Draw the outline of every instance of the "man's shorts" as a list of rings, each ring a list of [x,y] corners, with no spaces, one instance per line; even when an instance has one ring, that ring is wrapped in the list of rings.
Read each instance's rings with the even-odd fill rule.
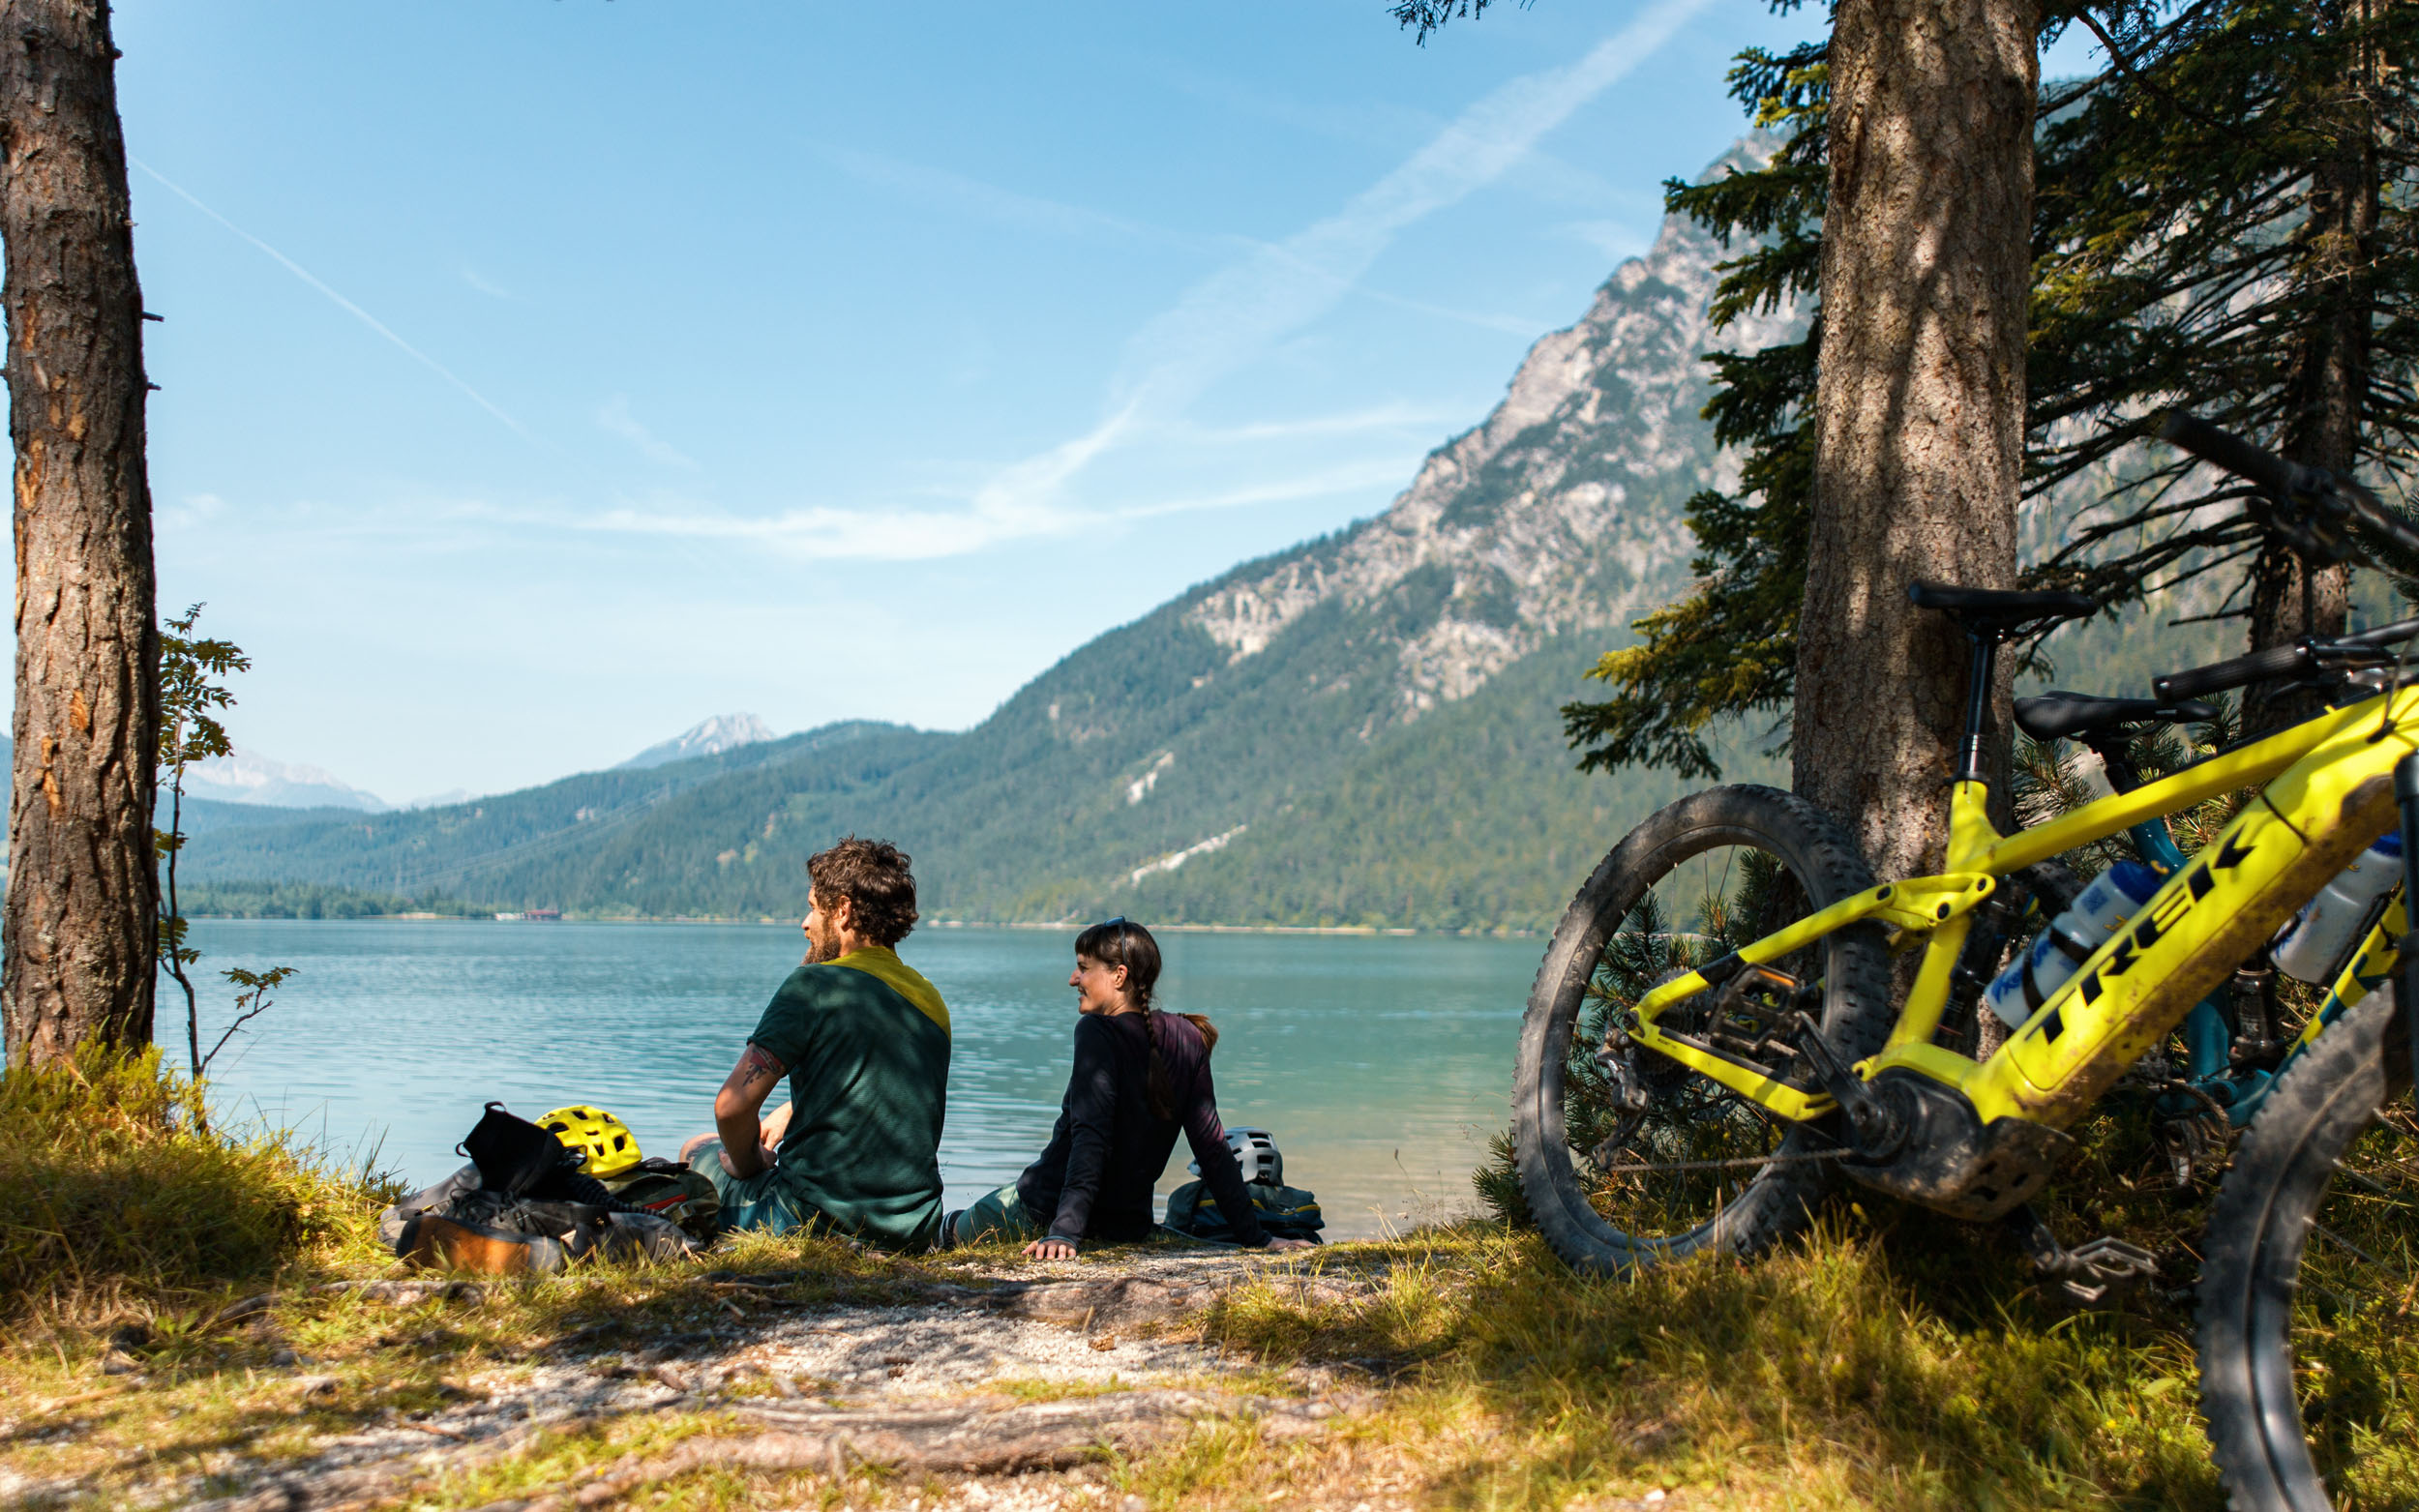
[[[950,1242],[960,1245],[990,1241],[1023,1242],[1045,1237],[1045,1227],[1025,1208],[1013,1184],[1001,1187],[978,1200],[970,1207],[955,1215]]]
[[[700,1145],[691,1156],[689,1166],[713,1183],[721,1204],[716,1226],[720,1230],[760,1230],[777,1233],[798,1231],[826,1232],[834,1227],[821,1210],[797,1195],[789,1185],[778,1166],[745,1178],[732,1176],[720,1161],[724,1143],[716,1138]]]

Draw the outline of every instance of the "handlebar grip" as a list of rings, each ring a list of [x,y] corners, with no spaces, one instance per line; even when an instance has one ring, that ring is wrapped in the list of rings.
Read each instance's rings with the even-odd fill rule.
[[[2290,499],[2296,490],[2302,468],[2245,439],[2181,411],[2169,411],[2159,424],[2157,433],[2164,439],[2223,469],[2248,480],[2282,502]]]
[[[2166,703],[2192,698],[2302,671],[2309,666],[2309,653],[2299,643],[2263,649],[2241,657],[2153,678],[2151,683],[2157,697]]]

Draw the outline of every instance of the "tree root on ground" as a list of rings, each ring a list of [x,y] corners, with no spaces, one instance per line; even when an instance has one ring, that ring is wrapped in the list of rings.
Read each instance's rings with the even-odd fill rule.
[[[1182,1390],[1141,1390],[1006,1407],[995,1398],[943,1407],[856,1410],[749,1407],[741,1410],[769,1426],[751,1435],[694,1438],[661,1453],[633,1454],[587,1470],[563,1487],[529,1497],[492,1502],[481,1512],[569,1512],[605,1505],[647,1486],[705,1468],[818,1472],[841,1481],[861,1466],[891,1471],[995,1475],[1068,1468],[1117,1452],[1130,1453],[1180,1436],[1197,1421],[1241,1417],[1254,1418],[1269,1438],[1295,1438],[1313,1434],[1341,1408],[1332,1400],[1307,1402]],[[368,1506],[408,1496],[433,1482],[431,1465],[415,1460],[276,1478],[237,1497],[201,1504],[207,1512],[324,1512],[340,1506]],[[439,1468],[454,1474],[493,1462],[511,1451],[500,1443],[491,1449],[448,1456]]]

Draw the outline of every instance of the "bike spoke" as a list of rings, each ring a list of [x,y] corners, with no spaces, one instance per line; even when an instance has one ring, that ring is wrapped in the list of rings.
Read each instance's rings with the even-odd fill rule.
[[[1831,1159],[1826,1152],[1781,1155],[1791,1128],[1735,1091],[1651,1052],[1631,1051],[1651,1106],[1613,1119],[1594,1105],[1604,1095],[1607,1080],[1600,1068],[1581,1062],[1650,988],[1806,915],[1805,893],[1772,855],[1744,846],[1724,846],[1687,861],[1654,888],[1601,950],[1587,988],[1588,1012],[1574,1042],[1568,1121],[1579,1169],[1590,1176],[1592,1204],[1626,1231],[1645,1235],[1686,1232],[1709,1221],[1768,1165]],[[1665,1026],[1694,1039],[1720,1031],[1711,995],[1701,995],[1665,1016]],[[1819,944],[1774,965],[1803,979],[1819,979]]]
[[[2414,1319],[2419,1319],[2419,1174],[2400,1154],[2395,1124],[2412,1121],[2407,1104],[2388,1112],[2388,1123],[2369,1130],[2347,1151],[2310,1228],[2313,1240],[2302,1253],[2290,1336],[2295,1390],[2314,1454],[2330,1480],[2360,1479],[2370,1435],[2393,1410],[2387,1404],[2404,1392],[2419,1356],[2411,1344]]]

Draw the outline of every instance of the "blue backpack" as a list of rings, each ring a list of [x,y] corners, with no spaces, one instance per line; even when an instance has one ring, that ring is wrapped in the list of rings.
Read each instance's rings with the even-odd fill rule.
[[[1315,1196],[1307,1190],[1257,1182],[1245,1184],[1260,1225],[1272,1237],[1320,1241],[1323,1217]],[[1197,1238],[1227,1243],[1236,1242],[1231,1223],[1219,1212],[1217,1201],[1198,1179],[1177,1189],[1169,1198],[1165,1227]]]

